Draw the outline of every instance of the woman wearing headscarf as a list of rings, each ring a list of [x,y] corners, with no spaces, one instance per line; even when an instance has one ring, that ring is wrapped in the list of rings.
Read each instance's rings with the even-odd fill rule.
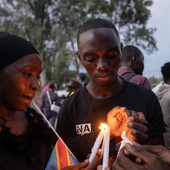
[[[42,58],[38,52],[29,42],[22,38],[18,36],[4,32],[0,32],[0,169],[5,170],[51,170],[47,168],[47,164],[50,158],[52,151],[57,140],[57,138],[49,127],[45,124],[43,119],[34,109],[30,107],[31,101],[34,97],[36,92],[40,88],[39,81],[40,75],[42,68]],[[72,166],[65,167],[65,169],[91,169],[96,166],[97,158],[90,164],[86,161],[80,163]],[[52,164],[52,169],[56,169],[53,166]]]
[[[24,170],[44,170],[56,141],[56,138],[53,133],[44,122],[41,116],[33,109],[29,106],[31,101],[34,97],[36,92],[40,87],[39,82],[39,78],[42,68],[42,59],[39,53],[29,42],[22,38],[18,36],[4,32],[1,32],[0,35],[0,169],[7,170],[11,169]]]

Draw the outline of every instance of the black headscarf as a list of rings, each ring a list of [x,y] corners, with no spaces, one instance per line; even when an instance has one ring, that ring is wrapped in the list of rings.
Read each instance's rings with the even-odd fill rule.
[[[31,44],[26,40],[16,35],[11,34],[6,32],[0,32],[0,70],[6,67],[14,62],[19,59],[27,55],[32,54],[39,54],[37,50],[34,48],[32,44]]]

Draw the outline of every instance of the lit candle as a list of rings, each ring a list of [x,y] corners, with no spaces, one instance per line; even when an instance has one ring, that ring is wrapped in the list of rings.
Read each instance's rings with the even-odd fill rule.
[[[132,143],[126,135],[126,131],[123,131],[121,135],[122,140],[121,143],[119,150],[123,147],[124,147],[126,143],[128,143],[132,144]],[[118,152],[118,154],[119,154],[119,153]]]
[[[132,143],[126,135],[126,131],[123,131],[121,135],[121,138],[125,141],[123,142],[128,143],[132,144]]]
[[[108,165],[109,155],[109,151],[110,137],[110,128],[107,126],[104,138],[104,144],[103,155],[103,159],[102,170],[104,170]]]
[[[98,136],[99,137],[97,137],[92,149],[91,152],[89,159],[89,165],[91,163],[96,155],[101,143],[103,139],[105,131],[104,133],[104,127],[101,126],[99,127],[101,130]]]

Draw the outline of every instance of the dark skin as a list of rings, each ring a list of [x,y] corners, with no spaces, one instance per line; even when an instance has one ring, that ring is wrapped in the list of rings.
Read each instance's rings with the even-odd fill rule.
[[[130,166],[131,168],[131,170],[137,170],[135,169],[146,170],[158,170],[156,169],[163,170],[169,170],[170,168],[170,151],[166,148],[164,146],[158,145],[156,147],[151,145],[146,145],[142,146],[138,145],[134,145],[126,144],[124,148],[123,147],[119,154],[119,155],[113,165],[112,169],[115,170],[128,170]],[[137,158],[135,162],[133,158]]]
[[[22,58],[16,61],[2,70],[0,72],[0,81],[4,83],[0,83],[0,115],[6,122],[5,126],[9,127],[11,128],[11,132],[16,135],[25,133],[27,130],[27,123],[28,123],[25,118],[25,113],[23,112],[28,106],[31,102],[31,99],[35,96],[35,92],[40,88],[39,80],[39,76],[41,72],[42,68],[42,61],[41,57],[37,54],[30,54],[30,55],[22,57]]]
[[[107,123],[110,128],[110,136],[113,137],[119,137],[123,131],[126,131],[126,134],[131,141],[131,142],[144,143],[148,140],[148,135],[146,135],[148,130],[149,129],[145,126],[142,125],[146,123],[144,115],[140,112],[130,111],[123,107],[117,107],[119,106],[115,107],[108,113],[107,118]],[[139,128],[140,130],[140,131],[138,130]],[[133,129],[132,127],[133,124]],[[122,140],[121,138],[120,140]],[[139,126],[141,127],[138,127]],[[141,135],[143,136],[140,136]]]
[[[144,69],[144,57],[142,53],[137,53],[139,54],[133,55],[131,56],[128,61],[123,61],[121,62],[121,66],[126,66],[130,68],[132,70],[137,74],[143,75],[142,74],[142,73]]]
[[[78,47],[79,47],[79,51],[77,53],[79,59],[81,63],[84,67],[88,73],[90,77],[90,81],[87,86],[86,85],[88,91],[93,97],[100,98],[105,98],[119,90],[122,84],[122,80],[117,76],[117,71],[120,61],[122,53],[121,50],[121,43],[115,32],[111,29],[107,28],[101,28],[97,29],[93,29],[85,32],[80,35]],[[98,42],[100,43],[95,43]]]
[[[120,40],[118,36],[113,29],[107,28],[100,28],[96,29],[93,29],[85,32],[81,34],[79,38],[79,42],[78,46],[79,50],[77,53],[77,55],[82,65],[83,65],[90,77],[90,81],[87,85],[86,87],[89,93],[95,98],[106,98],[111,95],[119,91],[123,84],[122,79],[118,78],[117,71],[121,60],[122,54],[122,46]],[[136,116],[132,122],[131,121],[130,128],[134,129],[139,133],[135,134],[133,134],[139,141],[144,139],[141,139],[141,136],[145,136],[145,139],[147,139],[147,134],[142,132],[145,125],[143,120],[142,124],[139,119]]]

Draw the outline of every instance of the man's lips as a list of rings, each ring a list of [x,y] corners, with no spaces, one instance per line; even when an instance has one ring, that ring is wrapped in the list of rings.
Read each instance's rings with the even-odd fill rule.
[[[98,77],[98,79],[102,80],[106,80],[110,79],[111,76],[100,76],[102,77]]]

